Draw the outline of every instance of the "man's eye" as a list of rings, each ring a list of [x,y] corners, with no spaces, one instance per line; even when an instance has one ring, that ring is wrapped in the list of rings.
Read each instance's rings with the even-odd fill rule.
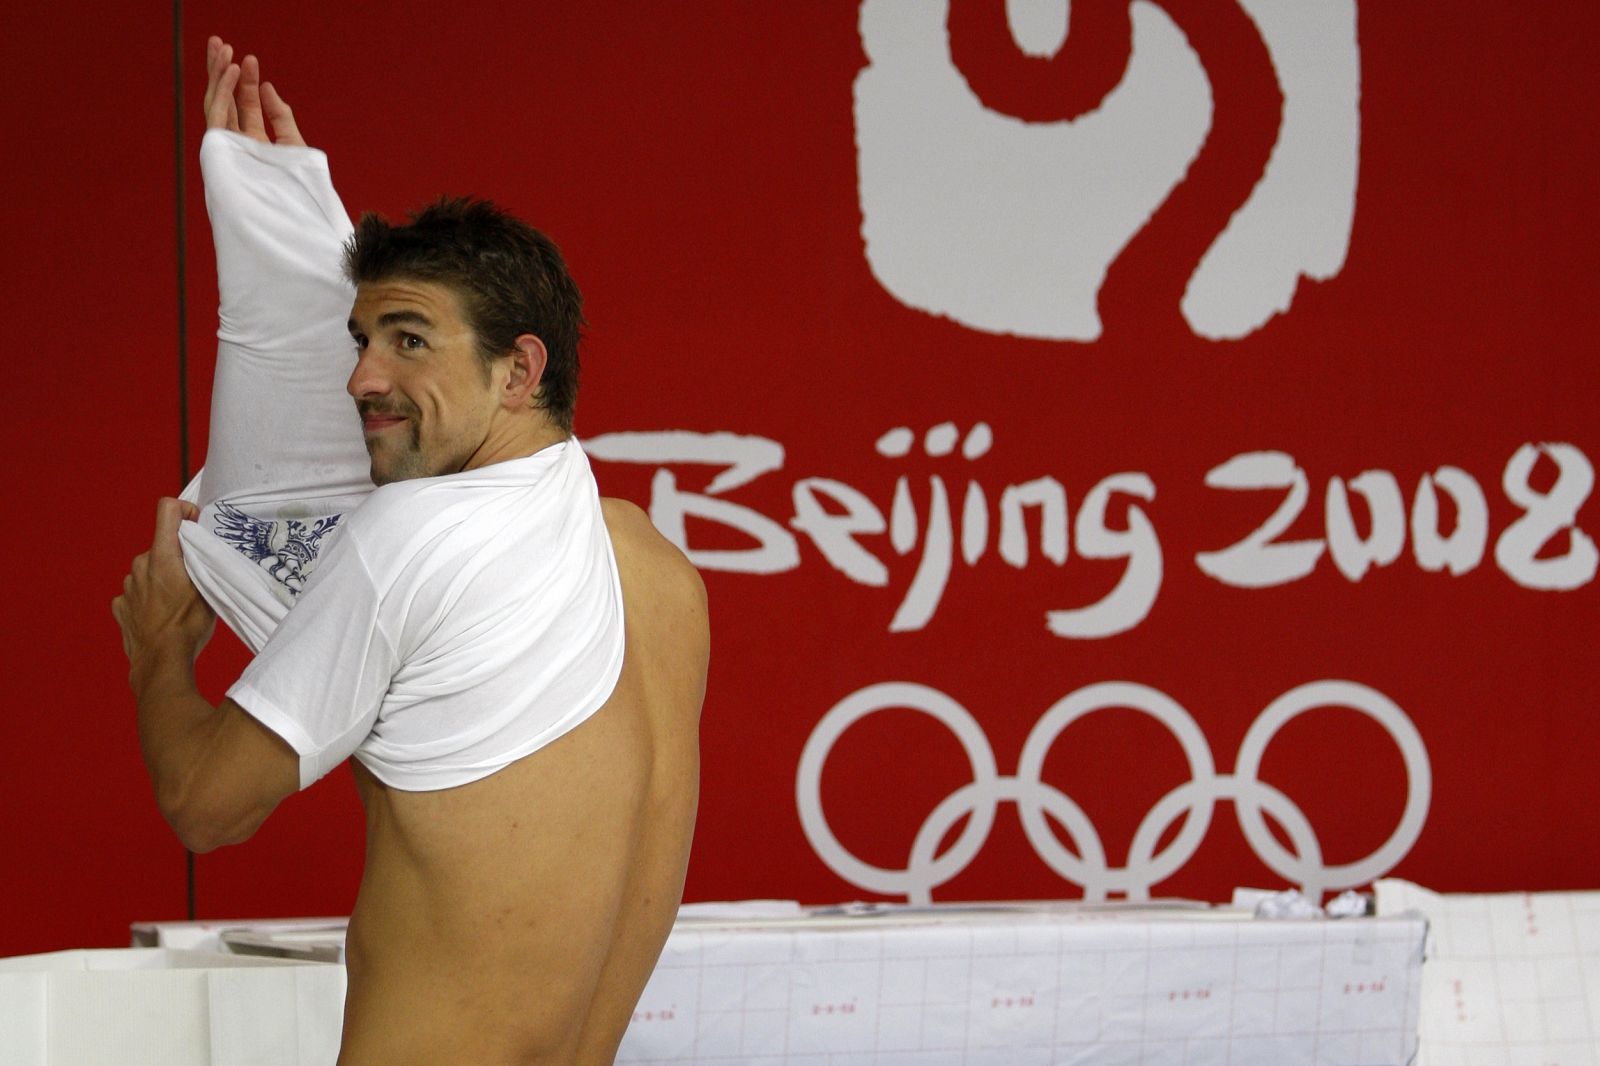
[[[401,334],[401,347],[407,350],[416,350],[426,347],[425,343],[421,337],[417,335],[408,333]]]
[[[354,346],[357,351],[364,350],[367,346],[368,341],[365,335],[353,334],[351,339]]]

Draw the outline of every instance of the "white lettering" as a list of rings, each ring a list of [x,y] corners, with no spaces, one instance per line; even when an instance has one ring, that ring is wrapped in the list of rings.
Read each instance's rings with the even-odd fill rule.
[[[787,571],[799,566],[798,545],[792,536],[777,523],[752,509],[707,495],[679,491],[674,472],[662,468],[653,476],[650,518],[658,530],[681,549],[693,564],[703,568],[733,572],[767,574]],[[758,542],[758,547],[747,549],[696,549],[688,543],[686,520],[690,516],[719,523],[748,535]]]
[[[798,533],[809,537],[829,566],[857,584],[881,589],[892,583],[889,559],[920,552],[916,568],[887,626],[891,632],[916,632],[930,624],[950,583],[957,546],[966,567],[978,567],[994,542],[1005,565],[1021,570],[1030,564],[1029,510],[1038,510],[1038,556],[1057,568],[1069,559],[1069,516],[1081,558],[1126,560],[1111,592],[1089,606],[1046,610],[1048,631],[1067,639],[1104,638],[1128,631],[1149,617],[1165,577],[1162,545],[1144,503],[1155,500],[1156,483],[1144,472],[1123,472],[1104,478],[1090,490],[1076,514],[1070,516],[1065,486],[1050,475],[992,488],[976,475],[966,478],[957,515],[945,475],[930,475],[927,513],[919,516],[909,474],[894,472],[890,507],[836,478],[804,477],[791,484],[792,514],[786,526],[728,494],[784,466],[785,448],[769,438],[722,432],[657,431],[608,433],[583,442],[597,460],[654,465],[649,512],[656,527],[702,569],[751,574],[781,573],[800,566]],[[1291,455],[1274,450],[1239,454],[1206,473],[1208,487],[1230,490],[1285,490],[1277,508],[1249,535],[1222,550],[1195,553],[1197,567],[1218,582],[1242,588],[1264,588],[1300,580],[1313,572],[1325,550],[1346,579],[1357,583],[1374,567],[1391,566],[1404,550],[1408,527],[1418,569],[1460,575],[1479,567],[1489,544],[1489,507],[1479,481],[1458,467],[1443,465],[1419,479],[1409,516],[1394,473],[1377,469],[1327,482],[1323,539],[1280,540],[1299,519],[1309,498],[1309,478]],[[1600,566],[1600,551],[1576,521],[1595,484],[1591,461],[1572,444],[1548,443],[1520,447],[1505,467],[1501,485],[1508,500],[1523,511],[1495,543],[1495,560],[1504,573],[1523,588],[1573,590],[1593,581]],[[906,427],[892,428],[874,443],[884,459],[903,460],[917,447],[937,463],[975,463],[993,448],[993,430],[980,421],[963,436],[954,422],[942,422],[919,434]],[[749,547],[713,549],[689,543],[689,518],[714,524],[751,540]],[[683,488],[678,463],[716,468],[701,492]],[[1115,493],[1129,496],[1125,530],[1107,527],[1108,507]],[[1541,455],[1555,465],[1548,488],[1536,491],[1531,480]],[[1440,491],[1449,496],[1454,518],[1448,535],[1442,529]],[[1359,531],[1350,494],[1362,497],[1367,517]],[[998,491],[998,515],[991,515],[990,502]]]
[[[888,627],[892,633],[921,630],[931,618],[942,596],[951,570],[953,541],[948,494],[942,479],[934,476],[930,479],[931,497],[927,534],[924,540],[923,555],[911,585]]]
[[[884,564],[855,541],[855,534],[881,534],[886,528],[883,514],[866,496],[847,484],[825,478],[807,478],[795,483],[792,492],[795,514],[790,523],[791,527],[807,534],[827,561],[853,581],[878,588],[888,584],[888,571]],[[846,509],[844,514],[829,513],[816,499],[819,492],[825,494]]]
[[[894,492],[890,530],[891,545],[898,555],[907,555],[914,548],[918,532],[918,524],[910,494],[908,480],[903,476],[897,480]]]
[[[950,535],[950,496],[944,488],[944,479],[928,479],[933,496],[928,507],[928,534],[922,542],[922,562],[917,563],[917,573],[890,623],[890,632],[906,632],[926,626],[944,593],[944,586],[950,578],[950,549],[953,539]]]
[[[1453,576],[1474,570],[1482,560],[1487,544],[1488,509],[1482,489],[1472,476],[1454,466],[1441,466],[1432,475],[1424,474],[1420,480],[1413,504],[1411,520],[1413,551],[1419,567],[1432,573],[1447,568]],[[1456,511],[1455,527],[1448,537],[1442,537],[1439,530],[1439,508],[1435,484],[1451,497]]]
[[[1112,492],[1121,492],[1150,502],[1155,496],[1155,484],[1145,473],[1131,472],[1112,475],[1099,482],[1090,491],[1078,513],[1075,530],[1079,556],[1091,559],[1125,558],[1129,562],[1115,588],[1101,601],[1083,609],[1047,611],[1047,626],[1054,635],[1070,638],[1091,638],[1111,636],[1132,629],[1147,616],[1157,596],[1162,579],[1163,563],[1161,548],[1153,526],[1141,507],[1130,504],[1127,513],[1128,530],[1114,532],[1105,525],[1106,508]]]
[[[1365,500],[1370,518],[1370,529],[1365,539],[1357,533],[1343,479],[1329,478],[1325,503],[1328,550],[1337,568],[1351,582],[1359,581],[1371,565],[1387,566],[1398,558],[1404,546],[1406,533],[1404,505],[1398,484],[1390,471],[1368,470],[1350,481],[1349,488]]]
[[[704,495],[680,490],[674,473],[663,466],[653,476],[650,515],[658,530],[681,549],[695,565],[709,569],[763,574],[787,571],[800,565],[797,541],[782,526],[757,511],[714,496],[746,484],[783,465],[784,449],[780,443],[766,438],[722,432],[706,434],[682,431],[608,433],[584,441],[585,451],[599,459],[628,462],[709,464],[727,467],[710,481]],[[759,546],[749,549],[725,550],[695,550],[688,542],[685,517],[692,516],[726,525],[751,537]]]
[[[1040,553],[1058,566],[1063,565],[1068,555],[1067,520],[1067,498],[1063,486],[1056,479],[1046,476],[1006,488],[1001,495],[1001,519],[1000,552],[1002,559],[1015,568],[1025,567],[1028,559],[1027,533],[1023,507],[1036,505],[1040,512]]]
[[[963,560],[970,566],[975,564],[983,555],[988,545],[989,521],[987,499],[983,489],[976,481],[969,481],[966,491],[963,508],[961,540]]]
[[[970,566],[975,564],[987,549],[989,533],[989,517],[987,496],[978,481],[970,481],[965,496],[962,524],[962,552],[964,561]],[[987,423],[977,422],[962,442],[962,454],[969,461],[977,460],[988,453],[993,443],[993,431]]]
[[[1259,588],[1285,584],[1302,578],[1313,570],[1325,547],[1321,540],[1274,542],[1298,518],[1309,496],[1308,477],[1291,456],[1274,450],[1240,454],[1208,472],[1204,482],[1210,487],[1231,490],[1290,489],[1280,506],[1259,528],[1238,543],[1219,551],[1198,553],[1195,558],[1199,569],[1222,583],[1245,588]]]
[[[1571,590],[1594,580],[1600,555],[1593,540],[1575,525],[1577,513],[1592,489],[1594,478],[1592,466],[1581,451],[1565,443],[1547,443],[1537,446],[1525,444],[1510,458],[1501,483],[1508,498],[1525,512],[1499,537],[1494,551],[1497,564],[1514,581],[1527,588],[1546,590]],[[1548,492],[1535,492],[1529,479],[1540,452],[1555,462],[1559,470],[1556,482]],[[1562,531],[1569,532],[1568,552],[1555,558],[1536,558],[1545,544]]]

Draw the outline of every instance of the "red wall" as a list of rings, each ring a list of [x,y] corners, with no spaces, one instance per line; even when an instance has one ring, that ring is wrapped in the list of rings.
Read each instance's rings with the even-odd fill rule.
[[[172,489],[180,477],[174,160],[170,20],[71,1],[52,9],[22,7],[8,14],[1,97],[7,101],[6,293],[10,408],[3,424],[8,510],[3,543],[10,581],[3,621],[7,684],[4,804],[0,804],[0,953],[125,941],[133,915],[181,915],[184,904],[184,854],[154,808],[138,751],[120,639],[108,607],[132,556],[148,544],[155,494]]]
[[[410,3],[374,15],[297,2],[250,14],[192,2],[183,11],[190,454],[203,458],[215,292],[197,170],[201,45],[212,31],[260,54],[314,144],[327,148],[347,207],[396,213],[447,190],[495,197],[556,235],[587,295],[591,323],[578,432],[601,453],[633,433],[733,433],[781,445],[782,462],[742,486],[712,490],[713,467],[669,455],[669,437],[644,440],[645,462],[597,461],[603,488],[668,514],[665,482],[775,521],[798,553],[772,573],[740,572],[752,556],[701,557],[713,606],[713,671],[704,719],[705,772],[690,898],[789,896],[815,901],[876,895],[823,861],[796,813],[801,754],[829,709],[871,685],[897,681],[939,691],[970,712],[1004,779],[1015,774],[1030,730],[1059,698],[1104,681],[1146,686],[1180,703],[1222,776],[1271,701],[1312,681],[1345,679],[1384,695],[1414,726],[1427,757],[1424,819],[1389,870],[1442,890],[1579,887],[1600,881],[1600,810],[1592,780],[1600,621],[1592,577],[1564,590],[1534,589],[1494,552],[1526,510],[1501,484],[1522,445],[1567,442],[1570,479],[1597,458],[1596,265],[1595,4],[1570,0],[1516,19],[1486,0],[1435,11],[1369,1],[1358,8],[1359,164],[1343,264],[1235,340],[1206,340],[1180,314],[1184,281],[1255,181],[1287,118],[1255,31],[1232,5],[1134,4],[1182,28],[1210,81],[1215,116],[1190,175],[1116,259],[1098,300],[1104,331],[1088,340],[972,326],[909,299],[866,253],[877,208],[863,205],[858,79],[869,59],[855,0],[820,5],[561,3],[506,10]],[[22,102],[12,188],[43,195],[9,226],[23,403],[4,428],[20,506],[5,535],[21,588],[5,614],[14,710],[1,838],[7,859],[0,953],[124,941],[129,920],[182,916],[184,861],[147,797],[108,599],[147,534],[153,497],[176,489],[180,467],[171,26],[166,14],[122,17],[85,9],[15,17],[5,98]],[[930,717],[891,707],[850,728],[826,756],[819,800],[842,847],[877,867],[903,869],[930,811],[973,777],[957,740]],[[1208,487],[1207,474],[1237,454],[1290,455],[1310,492],[1281,541],[1326,538],[1328,480],[1392,471],[1406,516],[1399,555],[1352,580],[1324,553],[1307,577],[1260,589],[1218,582],[1197,561],[1256,530],[1285,494]],[[1417,778],[1382,725],[1333,706],[1295,717],[1270,739],[1259,773],[1304,815],[1327,866],[1358,862],[1391,835]],[[213,917],[347,912],[360,868],[361,817],[346,773],[284,805],[252,842],[198,860],[198,910]],[[1043,759],[1041,803],[1081,808],[1114,871],[1155,804],[1192,775],[1172,731],[1115,702],[1067,729]],[[1126,559],[1089,557],[1077,523],[1093,485],[1122,471],[1146,476],[1154,498],[1113,492],[1107,520],[1113,534],[1146,518],[1163,564],[1153,602],[1121,632],[1083,640],[1051,633],[1045,613],[1096,603],[1124,578]],[[887,520],[902,476],[919,530],[903,555],[885,531],[857,534],[885,583],[852,580],[793,521],[795,484],[816,477],[853,487]],[[1030,843],[1002,783],[993,828],[934,898],[1078,896],[1059,855]],[[1484,560],[1459,576],[1418,564],[1410,513],[1420,477],[1447,465],[1471,475],[1488,503]],[[1217,899],[1236,883],[1282,884],[1223,799],[1188,857],[1151,891]],[[1048,475],[1066,489],[1070,553],[1061,565],[1041,560],[1035,523],[1023,567],[1002,560],[996,543],[1004,488]],[[956,544],[947,583],[920,628],[890,631],[924,556],[935,480],[949,493]],[[984,102],[1043,133],[1076,91],[1091,110],[1100,95],[1040,78]],[[1592,493],[1579,492],[1537,555],[1567,556],[1600,526]],[[924,430],[988,424],[993,446],[977,459],[925,455]],[[971,79],[1014,76],[1018,57],[959,22]],[[970,481],[983,491],[991,536],[972,564],[961,558],[960,515]],[[711,518],[689,518],[684,537],[692,551],[750,552],[756,542]],[[204,661],[203,684],[218,696],[244,657],[222,633]],[[1071,192],[1069,174],[1041,170],[1017,212]],[[972,245],[952,239],[930,257],[953,277],[972,276]],[[1116,84],[1116,33],[1073,58]],[[916,431],[909,456],[882,456],[874,443],[896,426]],[[1547,453],[1532,468],[1529,493],[1554,492],[1559,467]]]

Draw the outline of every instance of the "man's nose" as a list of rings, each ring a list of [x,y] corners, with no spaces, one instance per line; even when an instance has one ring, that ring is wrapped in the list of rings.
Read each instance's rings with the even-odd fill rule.
[[[356,365],[347,383],[347,391],[355,400],[387,395],[392,387],[379,359],[368,350],[358,352]]]

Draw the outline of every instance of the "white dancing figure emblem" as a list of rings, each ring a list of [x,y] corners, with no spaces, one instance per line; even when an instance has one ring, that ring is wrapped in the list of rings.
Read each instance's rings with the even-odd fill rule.
[[[1033,122],[987,105],[953,57],[950,0],[864,0],[859,31],[869,62],[853,87],[859,188],[867,261],[879,283],[900,302],[978,330],[1052,340],[1092,342],[1103,332],[1098,300],[1109,269],[1179,186],[1219,127],[1238,115],[1219,113],[1213,78],[1233,57],[1202,55],[1163,4],[1140,0],[1130,3],[1126,69],[1094,107],[1069,117]],[[1360,67],[1355,0],[1237,0],[1252,34],[1258,35],[1282,100],[1281,121],[1259,177],[1224,221],[1191,274],[1181,300],[1181,313],[1195,334],[1214,340],[1243,338],[1288,309],[1300,279],[1332,279],[1344,265],[1354,216],[1359,152]],[[1069,0],[1008,0],[1004,12],[1018,61],[1050,59],[1068,42]]]

